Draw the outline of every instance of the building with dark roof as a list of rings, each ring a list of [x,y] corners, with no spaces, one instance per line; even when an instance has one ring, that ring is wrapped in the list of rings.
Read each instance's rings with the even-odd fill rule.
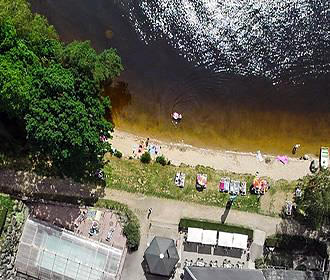
[[[153,274],[165,276],[170,276],[174,270],[175,266],[179,260],[179,256],[175,245],[174,240],[168,238],[158,237],[154,237],[151,243],[145,252],[144,257],[147,263],[150,273]]]
[[[323,274],[320,272],[303,271],[291,270],[284,270],[268,269],[264,270],[234,269],[215,268],[209,267],[203,267],[191,266],[185,268],[184,273],[184,280],[323,280]]]
[[[265,279],[261,270],[237,269],[225,269],[221,268],[203,267],[192,266],[185,268],[184,276],[184,280],[265,280]]]

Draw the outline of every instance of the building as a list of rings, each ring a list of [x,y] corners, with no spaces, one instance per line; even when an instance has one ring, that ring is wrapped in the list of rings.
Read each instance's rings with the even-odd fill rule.
[[[202,267],[192,266],[190,267],[186,267],[184,273],[184,280],[244,280],[323,280],[323,276],[322,273],[318,272],[290,270],[285,270],[267,269],[263,270],[235,269],[226,269],[220,268]]]
[[[120,279],[120,273],[124,260],[124,251],[102,243],[76,235],[70,231],[64,230],[44,222],[28,218],[25,224],[18,249],[15,266],[19,274],[31,276],[43,280],[51,279],[86,280],[115,280]]]

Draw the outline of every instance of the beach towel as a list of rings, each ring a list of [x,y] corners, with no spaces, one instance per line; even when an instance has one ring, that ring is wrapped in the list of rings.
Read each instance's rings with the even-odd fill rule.
[[[284,164],[287,164],[288,162],[288,157],[284,155],[282,156],[277,156],[277,158],[276,159]]]

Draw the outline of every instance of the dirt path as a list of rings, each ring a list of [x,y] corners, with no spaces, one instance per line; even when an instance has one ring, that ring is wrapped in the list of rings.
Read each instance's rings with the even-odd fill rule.
[[[258,171],[261,176],[268,176],[276,180],[279,179],[294,180],[302,177],[309,173],[309,169],[310,161],[290,158],[288,164],[284,165],[277,160],[274,156],[266,155],[272,161],[270,163],[260,162],[256,159],[256,154],[250,153],[239,153],[228,151],[224,151],[198,148],[188,145],[176,143],[170,143],[159,141],[156,139],[150,139],[149,143],[154,145],[161,146],[161,153],[175,165],[179,165],[182,163],[193,166],[200,165],[208,166],[217,169],[240,173],[247,173],[254,174]],[[123,131],[115,130],[111,142],[114,148],[119,150],[127,157],[131,156],[133,152],[133,148],[146,139]]]

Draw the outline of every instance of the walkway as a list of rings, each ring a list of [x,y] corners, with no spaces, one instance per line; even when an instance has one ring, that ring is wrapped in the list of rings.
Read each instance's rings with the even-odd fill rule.
[[[127,204],[139,217],[142,223],[144,221],[149,207],[153,209],[151,216],[151,220],[162,223],[178,225],[181,218],[185,217],[210,220],[219,221],[225,210],[224,208],[220,208],[179,201],[175,200],[163,199],[119,191],[111,189],[106,189],[106,194],[105,198],[121,202]],[[282,219],[262,215],[234,210],[230,210],[225,223],[240,225],[254,229],[258,229],[264,231],[268,237],[276,232],[276,227],[281,223]]]
[[[149,276],[146,279],[141,264],[143,260],[143,255],[147,246],[150,224],[162,226],[164,228],[171,228],[175,231],[180,220],[180,218],[185,217],[220,221],[225,209],[178,201],[145,196],[140,194],[134,194],[111,189],[105,189],[105,198],[124,203],[139,217],[141,228],[141,238],[139,250],[133,253],[127,255],[122,274],[122,279],[151,280],[159,280],[160,278]],[[251,213],[243,212],[235,210],[230,210],[226,220],[227,223],[240,225],[264,231],[268,235],[275,234],[277,225],[281,223],[282,219]],[[149,220],[147,218],[147,213],[150,206],[153,210]],[[175,280],[179,279],[177,274]]]

